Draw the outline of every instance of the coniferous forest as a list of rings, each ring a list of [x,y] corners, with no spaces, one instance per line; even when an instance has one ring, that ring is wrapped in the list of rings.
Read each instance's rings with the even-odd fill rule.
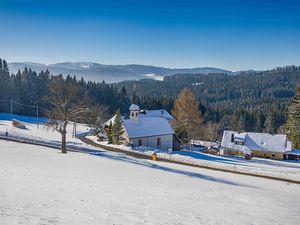
[[[284,133],[287,116],[287,109],[294,94],[296,87],[300,82],[300,67],[294,66],[286,66],[267,71],[255,72],[254,71],[242,72],[238,75],[231,76],[224,74],[211,74],[207,75],[195,74],[181,74],[165,77],[163,81],[158,81],[147,79],[136,81],[125,81],[117,84],[118,88],[124,87],[129,95],[132,95],[133,85],[135,84],[139,103],[145,108],[164,108],[168,110],[172,108],[174,99],[181,89],[187,87],[192,91],[199,104],[199,108],[204,117],[205,123],[209,122],[215,125],[220,130],[229,129],[239,131],[248,131],[278,133]]]
[[[139,81],[125,81],[115,84],[111,84],[87,81],[72,74],[65,77],[61,75],[54,75],[49,71],[33,71],[29,68],[19,71],[15,75],[10,73],[6,61],[0,59],[0,112],[10,112],[11,100],[18,102],[18,104],[14,104],[13,112],[28,115],[35,115],[35,107],[30,108],[26,106],[39,106],[41,110],[39,115],[43,116],[43,109],[49,108],[48,102],[43,99],[49,92],[49,85],[55,76],[67,83],[74,83],[80,87],[79,96],[82,99],[87,99],[93,104],[97,104],[107,108],[107,113],[111,114],[119,108],[123,114],[128,113],[128,109],[135,89],[135,97],[137,102],[142,108],[149,109],[158,109],[163,108],[170,112],[173,106],[175,98],[183,88],[187,88],[191,90],[195,97],[199,105],[199,109],[204,118],[204,124],[209,124],[210,128],[219,131],[220,134],[222,130],[229,129],[239,131],[250,131],[276,133],[284,133],[287,119],[287,109],[295,92],[296,86],[300,81],[300,67],[294,66],[290,66],[282,67],[267,71],[256,72],[252,71],[242,72],[238,75],[214,74],[205,75],[199,74],[179,74],[165,77],[163,81],[159,81],[148,79],[143,79]]]

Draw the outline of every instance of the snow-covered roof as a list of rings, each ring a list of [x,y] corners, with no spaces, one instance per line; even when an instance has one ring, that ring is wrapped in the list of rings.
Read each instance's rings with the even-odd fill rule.
[[[129,138],[144,137],[150,136],[154,136],[170,134],[174,134],[174,132],[171,126],[168,121],[164,118],[160,117],[142,117],[135,121],[128,119],[123,121],[123,124]]]
[[[130,108],[128,109],[131,111],[139,111],[140,110],[139,106],[135,104],[131,104]]]
[[[237,133],[239,134],[235,134],[234,139],[235,141],[239,141],[244,142],[246,138],[246,133]]]
[[[158,110],[146,110],[145,113],[140,113],[140,117],[160,117],[164,118],[168,120],[172,120],[174,119],[166,110],[162,109]]]
[[[267,151],[278,152],[284,152],[290,150],[289,148],[291,148],[287,144],[287,136],[283,134],[278,134],[274,135],[266,133],[258,133],[250,132],[242,133],[238,133],[234,131],[224,131],[222,140],[221,145],[222,147],[231,149],[236,150],[244,151],[255,150]],[[242,139],[244,143],[243,145],[234,143],[237,141],[237,142],[241,141]],[[234,135],[234,142],[232,142],[232,135]]]
[[[284,153],[287,154],[288,154],[300,156],[300,150],[296,149],[291,150],[293,151],[288,151]]]

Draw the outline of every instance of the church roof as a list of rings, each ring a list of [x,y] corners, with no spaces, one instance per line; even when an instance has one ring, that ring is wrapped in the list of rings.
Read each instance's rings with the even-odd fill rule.
[[[128,109],[131,111],[139,111],[140,110],[139,106],[135,104],[131,104],[130,108]]]
[[[142,117],[135,121],[128,119],[123,121],[123,124],[129,138],[145,137],[150,136],[157,136],[161,135],[174,134],[174,132],[169,122],[165,118],[159,117]]]
[[[141,113],[140,116],[141,117],[161,117],[167,119],[169,121],[174,119],[166,110],[162,109],[158,110],[145,110],[145,113]]]

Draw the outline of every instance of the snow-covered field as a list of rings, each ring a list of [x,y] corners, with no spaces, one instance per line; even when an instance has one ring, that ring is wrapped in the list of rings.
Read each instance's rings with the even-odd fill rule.
[[[286,161],[279,161],[268,159],[253,158],[251,161],[242,159],[244,158],[239,158],[208,155],[197,152],[178,151],[171,154],[164,152],[157,152],[158,157],[191,164],[235,171],[278,177],[300,181],[300,163],[293,161],[288,162]],[[61,137],[59,133],[55,131],[48,130],[41,124],[37,128],[36,119],[32,117],[21,116],[8,114],[0,113],[0,135],[4,136],[6,129],[13,139],[26,140],[34,143],[37,142],[44,144],[48,144],[51,146],[58,146],[61,142]],[[71,122],[67,128],[67,145],[71,147],[82,148],[96,150],[97,148],[88,145],[72,135],[73,131],[73,125]],[[12,119],[14,118],[21,121],[25,124],[27,129],[20,129],[12,126]],[[82,124],[77,124],[77,135],[85,133],[89,131],[89,127]],[[151,155],[153,151],[148,151],[145,149],[135,150],[136,151],[141,152],[147,155]],[[122,148],[129,151],[133,151],[130,147],[122,146],[116,146],[114,147]],[[88,137],[96,142],[96,138],[92,136]],[[45,122],[45,119],[40,119],[39,122]]]
[[[265,224],[299,224],[300,218],[300,185],[265,179],[173,164],[131,158],[126,155],[102,151],[92,155],[79,153],[60,154],[58,150],[49,148],[0,140],[0,224],[6,225],[17,224],[71,224],[197,224]]]
[[[4,136],[7,130],[10,137],[35,141],[41,141],[55,145],[61,144],[61,135],[56,131],[51,130],[47,129],[44,125],[46,120],[42,118],[37,121],[36,118],[24,116],[14,115],[9,114],[5,113],[0,113],[0,135]],[[74,136],[73,128],[74,129],[73,123],[70,122],[67,128],[67,133],[66,137],[67,141],[67,145],[72,146],[87,146],[83,142]],[[76,134],[79,135],[87,132],[91,129],[87,126],[82,124],[76,124]],[[16,119],[21,122],[26,126],[26,129],[22,129],[12,126],[12,119]]]
[[[168,153],[163,151],[156,150],[156,153],[159,158],[196,165],[233,171],[236,171],[254,174],[274,177],[294,180],[296,181],[300,181],[300,163],[295,161],[282,161],[269,159],[255,158],[251,160],[246,160],[240,157],[232,157],[220,156],[205,154],[200,152],[180,151],[176,151],[172,153]],[[114,145],[108,145],[114,147],[123,149],[127,151],[135,151],[147,155],[151,155],[153,152],[153,150],[147,150],[147,147],[136,149],[131,149],[131,147]],[[93,136],[86,136],[95,142],[103,145],[107,145],[107,142],[98,142],[97,137]]]

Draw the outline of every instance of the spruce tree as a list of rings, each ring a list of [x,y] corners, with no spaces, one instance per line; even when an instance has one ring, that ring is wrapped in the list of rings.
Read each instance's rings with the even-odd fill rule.
[[[172,114],[175,119],[172,124],[175,132],[181,140],[187,143],[192,139],[197,139],[200,134],[200,126],[203,122],[202,114],[199,110],[198,105],[192,93],[188,88],[184,88],[179,94],[174,103]]]
[[[112,127],[112,131],[113,143],[116,144],[120,144],[120,140],[121,136],[124,132],[123,126],[122,124],[122,120],[121,116],[120,109],[118,109],[115,114],[114,123]]]
[[[287,129],[287,133],[289,138],[292,142],[295,148],[300,148],[300,85],[298,85],[294,96],[288,109],[288,114]]]

